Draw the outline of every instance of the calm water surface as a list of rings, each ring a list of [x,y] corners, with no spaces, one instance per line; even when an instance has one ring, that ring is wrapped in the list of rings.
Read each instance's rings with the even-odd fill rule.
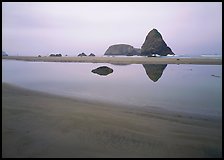
[[[151,106],[163,108],[170,110],[200,114],[210,116],[221,117],[222,115],[222,66],[220,65],[178,65],[174,64],[162,65],[143,65],[139,64],[125,65],[117,65],[98,63],[67,63],[45,62],[30,62],[10,60],[2,60],[2,81],[30,89],[72,97],[84,98],[91,100],[97,100],[116,103],[132,105],[139,107],[144,107]],[[113,73],[103,76],[90,72],[100,66],[107,66],[113,69]]]

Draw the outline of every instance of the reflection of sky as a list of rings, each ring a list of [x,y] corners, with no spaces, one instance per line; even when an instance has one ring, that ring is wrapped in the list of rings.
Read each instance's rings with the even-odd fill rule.
[[[59,52],[63,54],[76,55],[81,52],[89,54],[92,52],[97,55],[103,55],[105,51],[111,44],[124,43],[132,45],[137,48],[140,48],[144,41],[147,34],[151,29],[156,28],[162,35],[168,46],[177,54],[221,54],[222,32],[222,6],[221,2],[211,3],[200,2],[198,3],[193,2],[179,3],[158,3],[154,2],[136,3],[76,3],[8,3],[4,2],[2,8],[2,28],[3,50],[9,54],[32,55],[43,54],[47,55],[52,52]]]
[[[9,60],[3,60],[2,81],[6,82],[30,89],[42,91],[65,96],[88,99],[113,102],[114,103],[133,104],[139,107],[144,106],[153,106],[160,107],[171,110],[178,110],[182,111],[221,116],[222,96],[222,72],[220,65],[174,65],[168,64],[159,80],[154,82],[148,77],[143,66],[139,64],[121,66],[108,64],[76,63],[35,62],[29,62]],[[107,76],[102,76],[92,73],[91,70],[99,67],[105,65],[113,69],[113,72]],[[218,78],[211,75],[219,76]]]

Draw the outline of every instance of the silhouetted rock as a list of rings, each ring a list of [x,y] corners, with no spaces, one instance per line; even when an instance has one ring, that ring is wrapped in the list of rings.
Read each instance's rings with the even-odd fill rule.
[[[89,56],[95,56],[92,52]]]
[[[143,44],[141,48],[141,55],[144,56],[152,56],[153,54],[157,54],[161,56],[165,56],[169,54],[173,55],[174,53],[172,51],[167,45],[163,39],[161,34],[155,29],[154,29],[150,31],[147,36],[144,43]]]
[[[61,57],[63,55],[59,54],[56,54],[57,57]]]
[[[102,66],[100,67],[99,67],[95,69],[92,70],[92,72],[100,75],[107,75],[113,72],[113,69],[110,68],[106,66]]]
[[[8,56],[8,54],[6,52],[2,51],[2,56]]]
[[[146,73],[151,80],[155,82],[159,80],[160,76],[161,77],[164,70],[167,66],[167,64],[143,64],[144,70],[145,68]]]
[[[125,55],[129,56],[138,55],[140,54],[140,49],[134,48],[133,46],[125,44],[115,44],[117,45],[113,45],[109,47],[106,51],[104,55]]]
[[[38,57],[41,57],[41,55],[38,55]]]
[[[51,54],[48,56],[53,57],[61,57],[63,55],[59,54]]]
[[[136,55],[140,55],[141,53],[141,49],[139,48],[134,48],[134,53],[135,51]]]
[[[84,53],[82,53],[77,56],[88,56]]]

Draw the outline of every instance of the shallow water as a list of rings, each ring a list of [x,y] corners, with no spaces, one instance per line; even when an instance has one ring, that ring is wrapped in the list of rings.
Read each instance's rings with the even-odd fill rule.
[[[139,64],[125,65],[115,65],[103,63],[68,63],[46,62],[30,62],[10,60],[2,60],[2,82],[6,82],[30,89],[72,97],[82,98],[131,105],[138,107],[143,107],[152,106],[183,112],[194,113],[209,116],[222,117],[222,69],[221,65],[178,65],[174,64],[162,65],[144,65]],[[90,72],[95,69],[101,66],[107,66],[113,69],[113,73],[103,76]]]

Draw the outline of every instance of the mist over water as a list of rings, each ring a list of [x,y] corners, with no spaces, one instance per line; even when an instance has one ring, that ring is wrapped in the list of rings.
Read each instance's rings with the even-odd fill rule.
[[[67,63],[45,62],[31,62],[8,60],[3,60],[2,69],[2,82],[5,82],[26,88],[65,96],[93,100],[122,104],[131,105],[138,107],[150,107],[150,106],[162,108],[169,110],[199,114],[209,116],[221,117],[222,95],[222,72],[221,65],[176,65],[172,64],[164,65],[144,65],[140,64],[122,65],[115,65],[103,63]],[[97,75],[90,71],[101,66],[108,66],[114,71],[106,76]]]

